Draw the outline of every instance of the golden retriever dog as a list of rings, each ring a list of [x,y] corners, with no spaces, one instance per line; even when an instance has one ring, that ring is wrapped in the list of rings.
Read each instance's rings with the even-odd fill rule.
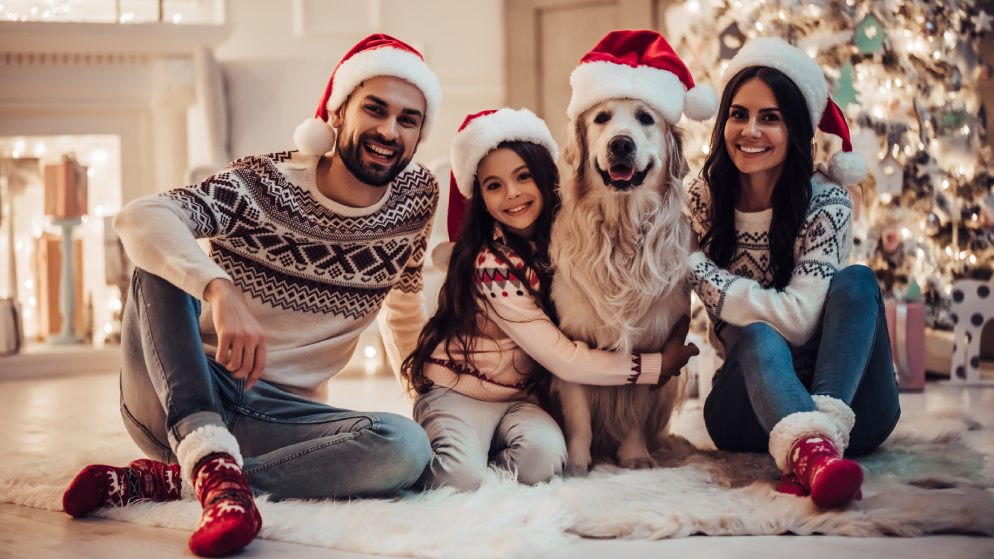
[[[553,227],[550,254],[555,270],[551,293],[564,332],[573,339],[585,341],[594,347],[625,352],[659,352],[676,322],[690,310],[690,298],[684,279],[691,231],[682,214],[684,195],[682,180],[687,171],[680,132],[645,102],[633,99],[611,99],[597,104],[570,121],[571,134],[563,155],[568,168],[561,186],[562,208]],[[592,465],[594,456],[616,458],[619,465],[626,468],[650,468],[656,465],[649,450],[668,432],[669,419],[683,397],[683,381],[677,376],[660,389],[643,385],[608,387],[580,385],[553,378],[551,394],[561,407],[568,449],[567,474],[584,475]]]

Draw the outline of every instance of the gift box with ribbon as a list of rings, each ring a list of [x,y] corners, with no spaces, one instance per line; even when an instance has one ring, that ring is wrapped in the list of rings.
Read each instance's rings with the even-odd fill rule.
[[[909,288],[909,292],[903,299],[887,301],[884,306],[899,389],[903,391],[922,391],[925,385],[925,335],[924,304],[914,296],[917,285]]]

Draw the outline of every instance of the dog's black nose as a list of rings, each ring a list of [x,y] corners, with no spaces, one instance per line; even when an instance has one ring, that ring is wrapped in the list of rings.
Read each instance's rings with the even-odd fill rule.
[[[622,157],[627,156],[634,152],[636,147],[635,142],[630,137],[618,135],[612,138],[609,143],[608,146],[612,154],[617,157]]]

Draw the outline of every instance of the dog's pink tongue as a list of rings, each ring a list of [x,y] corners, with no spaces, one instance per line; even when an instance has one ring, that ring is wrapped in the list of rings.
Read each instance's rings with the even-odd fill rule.
[[[614,168],[610,169],[608,174],[613,181],[627,181],[631,179],[634,174],[634,169],[632,168],[619,166]]]

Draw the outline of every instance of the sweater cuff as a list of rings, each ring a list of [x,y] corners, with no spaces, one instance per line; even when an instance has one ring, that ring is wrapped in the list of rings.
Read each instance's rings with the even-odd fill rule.
[[[204,270],[191,271],[187,273],[181,281],[179,287],[188,293],[201,301],[205,301],[205,292],[208,285],[213,279],[226,279],[234,283],[232,278],[222,269],[215,265],[214,269],[204,271]]]
[[[701,251],[696,251],[689,255],[687,261],[688,266],[690,270],[692,274],[697,265],[702,264],[708,262],[708,257]]]
[[[632,374],[635,384],[645,384],[654,385],[658,383],[661,375],[662,357],[660,353],[642,353],[633,355]]]

